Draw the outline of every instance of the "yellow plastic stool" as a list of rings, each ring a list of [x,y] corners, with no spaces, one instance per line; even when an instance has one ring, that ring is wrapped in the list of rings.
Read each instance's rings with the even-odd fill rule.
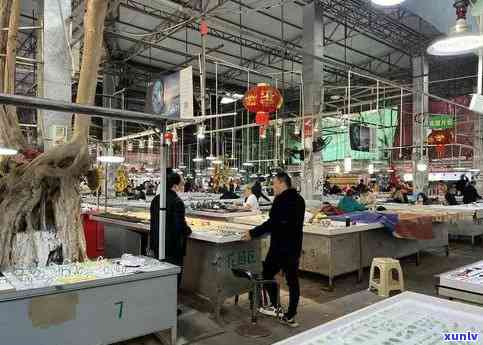
[[[391,258],[374,258],[371,265],[369,285],[369,290],[377,290],[378,295],[384,297],[389,297],[391,291],[404,291],[404,282],[402,269],[399,261]],[[397,280],[393,279],[393,271],[396,271],[398,276]],[[379,271],[379,278],[375,277],[376,267]]]

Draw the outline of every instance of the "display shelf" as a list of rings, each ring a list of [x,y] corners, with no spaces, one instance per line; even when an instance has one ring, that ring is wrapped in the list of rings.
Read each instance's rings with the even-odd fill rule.
[[[481,336],[483,329],[483,308],[445,300],[411,292],[404,293],[380,302],[280,342],[275,345],[413,345],[446,344],[444,340],[444,334],[448,332],[466,333],[473,332],[479,335],[479,339],[471,344],[483,344]]]
[[[436,288],[438,289],[438,293],[443,296],[465,300],[477,303],[483,304],[483,260],[475,263],[465,266],[459,268],[436,276]]]
[[[2,272],[5,278],[5,287],[9,285],[17,292],[28,291],[41,291],[55,289],[64,290],[74,288],[91,286],[126,278],[133,277],[140,274],[156,275],[159,273],[177,273],[180,269],[170,264],[162,262],[152,258],[144,257],[139,257],[139,266],[135,267],[130,267],[123,264],[117,259],[112,260],[108,259],[103,259],[95,261],[88,261],[81,263],[72,263],[60,265],[51,265],[44,267],[23,267],[19,266]],[[4,285],[0,280],[0,288]]]

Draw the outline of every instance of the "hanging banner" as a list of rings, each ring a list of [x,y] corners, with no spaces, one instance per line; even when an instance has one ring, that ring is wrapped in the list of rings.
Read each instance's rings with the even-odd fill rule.
[[[193,74],[191,66],[172,74],[165,75],[149,83],[147,92],[145,109],[146,113],[157,114],[170,117],[174,119],[185,118],[193,118]]]
[[[307,138],[312,137],[313,135],[313,120],[311,119],[305,119],[304,122],[304,137]]]
[[[430,117],[430,128],[433,129],[445,129],[454,128],[454,120],[452,116],[448,115],[431,114]]]

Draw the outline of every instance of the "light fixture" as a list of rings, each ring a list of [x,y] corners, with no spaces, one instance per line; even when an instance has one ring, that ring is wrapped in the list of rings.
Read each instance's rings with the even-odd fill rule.
[[[178,169],[182,170],[180,169],[185,169],[188,168],[184,165],[179,165],[178,168]]]
[[[387,7],[392,6],[396,6],[401,4],[405,0],[372,0],[372,3],[376,5]]]
[[[205,160],[212,161],[216,160],[216,157],[211,154],[205,158],[207,159]]]
[[[277,126],[276,129],[276,137],[281,137],[282,135],[282,128],[281,126]]]
[[[219,165],[223,163],[222,160],[218,159],[216,159],[212,161],[212,164]]]
[[[223,96],[220,102],[222,104],[230,104],[235,102],[243,98],[245,96],[240,94],[234,93],[228,93],[224,96]]]
[[[148,139],[148,143],[147,145],[148,149],[153,149],[154,147],[154,139],[151,135]]]
[[[351,157],[348,157],[344,158],[344,172],[347,173],[351,171],[352,169],[352,159]]]
[[[145,141],[142,139],[140,140],[139,141],[139,149],[144,149],[145,145]]]
[[[405,182],[409,182],[413,181],[413,174],[409,173],[407,173],[403,175],[403,178]]]
[[[104,156],[99,156],[97,157],[97,161],[104,163],[108,163],[119,164],[124,162],[125,160],[125,158],[121,156],[107,155],[102,155]]]
[[[245,162],[244,161],[243,166],[248,167],[253,167],[254,165],[254,163],[250,162]]]
[[[427,169],[428,168],[426,163],[422,162],[418,162],[416,167],[417,169],[417,171],[421,172],[425,172]]]
[[[195,157],[194,159],[193,157],[193,162],[202,162],[203,160],[203,158],[201,157]]]
[[[18,150],[12,148],[8,148],[3,146],[0,146],[0,155],[10,156],[18,154]]]
[[[197,174],[201,174],[201,170],[200,169],[196,169],[195,172]]]
[[[203,125],[199,125],[197,131],[197,139],[199,140],[203,140],[205,137],[205,126]]]
[[[368,172],[370,175],[374,174],[375,169],[374,168],[374,163],[373,165],[372,163],[368,165]]]
[[[468,2],[464,0],[456,0],[454,6],[456,9],[456,17],[457,15],[456,25],[450,29],[449,35],[441,39],[435,41],[427,48],[427,53],[431,55],[442,56],[449,56],[467,54],[477,50],[483,47],[483,36],[478,33],[474,33],[469,31],[470,30],[466,18]]]
[[[128,142],[127,145],[127,151],[131,152],[132,150],[133,152],[133,144],[132,142]]]
[[[334,171],[336,174],[340,174],[341,170],[340,166],[338,165],[336,165],[334,169]]]
[[[319,121],[318,120],[314,121],[314,123],[313,132],[316,133],[319,131]]]
[[[174,128],[172,131],[172,141],[173,143],[177,143],[179,139],[178,138],[177,130]]]
[[[294,135],[298,136],[299,134],[300,136],[300,125],[297,121],[295,124],[294,131]]]
[[[214,167],[208,167],[207,170],[212,171],[214,170]]]
[[[342,96],[336,95],[331,95],[330,98],[331,100],[336,101],[342,98],[340,97]]]

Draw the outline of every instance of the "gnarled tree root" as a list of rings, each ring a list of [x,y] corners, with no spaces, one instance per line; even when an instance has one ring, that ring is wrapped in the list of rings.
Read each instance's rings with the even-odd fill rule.
[[[12,168],[0,181],[0,268],[9,267],[16,264],[33,264],[45,265],[45,251],[54,249],[51,243],[45,243],[38,238],[51,238],[56,242],[61,243],[60,251],[64,260],[81,261],[86,259],[86,247],[81,216],[79,185],[79,177],[87,171],[89,164],[87,147],[73,142],[52,149],[27,164]],[[39,236],[38,231],[53,233],[53,236]],[[38,248],[39,244],[45,248]]]

